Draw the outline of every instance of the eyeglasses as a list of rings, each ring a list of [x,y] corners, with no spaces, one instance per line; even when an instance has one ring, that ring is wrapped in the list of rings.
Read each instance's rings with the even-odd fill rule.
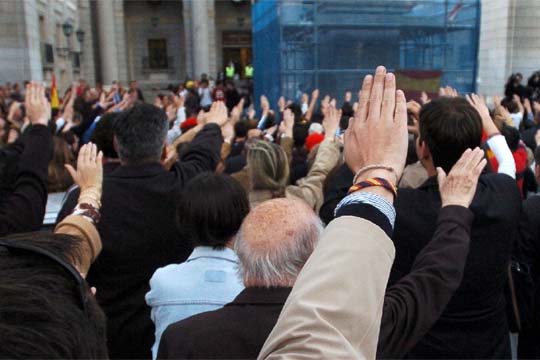
[[[73,266],[56,255],[44,249],[19,242],[13,242],[4,240],[0,240],[0,254],[5,253],[13,255],[19,255],[24,253],[41,255],[56,263],[71,275],[77,284],[79,295],[80,305],[85,314],[88,316],[88,304],[87,287],[85,279],[81,275]]]

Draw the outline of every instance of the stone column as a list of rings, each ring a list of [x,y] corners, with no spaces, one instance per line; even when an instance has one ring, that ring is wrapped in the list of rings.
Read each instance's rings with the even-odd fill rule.
[[[78,4],[79,12],[79,27],[85,32],[83,43],[79,45],[81,53],[80,55],[81,67],[81,77],[87,80],[89,84],[95,84],[95,72],[93,46],[95,42],[93,38],[91,20],[91,14],[89,0],[79,0]],[[77,43],[78,40],[74,39]],[[75,34],[71,36],[76,36]]]
[[[209,3],[213,4],[213,0],[209,1],[203,0],[191,1],[191,8],[192,40],[193,48],[192,46],[193,56],[194,72],[193,77],[198,78],[203,73],[210,73],[209,30],[208,7]]]
[[[115,35],[116,35],[114,23],[114,1],[110,0],[98,0],[96,3],[96,7],[98,19],[98,33],[100,50],[102,79],[104,84],[111,84],[113,81],[118,80],[118,64],[117,53],[115,45]]]

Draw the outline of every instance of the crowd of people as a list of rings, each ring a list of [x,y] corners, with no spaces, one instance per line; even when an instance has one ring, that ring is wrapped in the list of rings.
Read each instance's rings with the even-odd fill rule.
[[[64,92],[58,108],[51,109],[51,91],[37,82],[0,86],[0,358],[189,358],[193,359],[424,358],[540,358],[540,196],[536,195],[540,172],[540,71],[524,87],[521,74],[512,74],[505,88],[505,96],[488,103],[483,97],[444,87],[435,98],[408,99],[396,86],[396,77],[380,65],[373,74],[365,77],[356,98],[349,90],[341,102],[316,90],[297,102],[281,97],[275,107],[262,95],[259,110],[229,82],[212,84],[206,76],[171,87],[148,102],[135,80],[125,89],[118,83],[92,88],[82,80]],[[54,231],[41,230],[48,193],[67,192]]]

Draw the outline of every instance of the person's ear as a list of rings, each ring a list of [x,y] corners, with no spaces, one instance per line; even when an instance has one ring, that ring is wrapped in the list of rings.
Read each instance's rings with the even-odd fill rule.
[[[416,150],[418,158],[421,160],[429,158],[431,155],[430,151],[426,143],[426,142],[421,140],[420,137],[417,137],[416,144]]]

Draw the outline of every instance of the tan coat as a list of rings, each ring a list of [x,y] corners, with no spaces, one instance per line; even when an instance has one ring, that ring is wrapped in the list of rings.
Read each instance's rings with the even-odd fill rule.
[[[296,185],[290,185],[285,188],[285,197],[299,199],[305,201],[317,214],[324,201],[323,186],[324,182],[329,172],[337,165],[340,155],[338,144],[332,141],[324,140],[319,146],[315,160],[306,177],[298,180]],[[249,191],[250,204],[252,208],[263,202],[271,199],[275,197],[272,191],[264,190]],[[244,170],[232,176],[244,184],[247,179],[247,174]],[[287,148],[284,148],[288,154]]]
[[[388,278],[395,254],[393,243],[380,228],[367,220],[350,216],[345,216],[332,221],[325,230],[318,245],[301,272],[273,330],[263,346],[258,359],[375,359],[384,298]]]

